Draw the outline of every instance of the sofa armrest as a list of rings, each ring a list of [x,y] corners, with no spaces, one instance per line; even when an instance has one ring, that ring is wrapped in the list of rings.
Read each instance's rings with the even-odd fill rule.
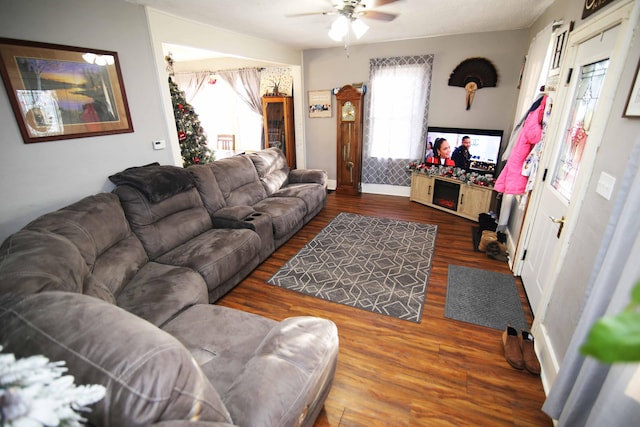
[[[213,219],[222,219],[240,221],[256,211],[251,206],[239,205],[237,206],[230,206],[222,208],[216,211],[213,215]]]
[[[326,187],[328,179],[328,175],[326,171],[318,169],[294,169],[289,172],[288,181],[289,184],[312,183],[320,184]]]
[[[213,213],[212,217],[213,223],[213,228],[249,228],[244,220],[256,211],[252,207],[244,205],[238,205],[236,206],[228,206],[220,209]]]
[[[265,427],[276,425],[285,426],[311,426],[319,413],[330,388],[335,374],[339,346],[337,326],[330,320],[306,316],[288,318],[278,323],[267,335],[226,392],[223,393],[223,400],[235,423],[242,426]],[[257,406],[254,402],[261,402]]]

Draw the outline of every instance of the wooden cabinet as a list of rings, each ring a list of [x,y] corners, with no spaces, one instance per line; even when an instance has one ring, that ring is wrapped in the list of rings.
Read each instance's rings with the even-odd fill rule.
[[[433,190],[435,179],[434,177],[423,174],[412,174],[410,200],[419,202],[420,203],[428,205],[432,204],[433,196]]]
[[[472,184],[467,184],[457,180],[438,176],[430,176],[420,173],[412,173],[410,200],[469,219],[477,221],[480,213],[487,213],[490,209],[493,191],[491,188],[484,187]]]
[[[469,184],[462,184],[460,187],[461,191],[460,192],[457,213],[461,216],[478,221],[478,215],[481,213],[487,213],[490,209],[492,191],[485,188]]]
[[[337,106],[336,110],[337,124],[337,180],[336,193],[359,194],[361,190],[362,158],[362,136],[363,114],[363,99],[364,93],[349,84],[341,88],[336,94]]]
[[[263,116],[263,125],[264,131],[265,147],[276,147],[281,149],[284,153],[288,164],[291,169],[296,168],[295,139],[293,105],[293,99],[289,96],[266,96],[262,98]]]

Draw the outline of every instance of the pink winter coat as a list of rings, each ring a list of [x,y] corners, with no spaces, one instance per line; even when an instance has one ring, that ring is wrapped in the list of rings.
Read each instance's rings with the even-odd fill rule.
[[[530,112],[521,128],[512,151],[494,186],[495,191],[506,194],[524,194],[529,176],[522,176],[522,167],[528,155],[532,150],[534,145],[540,142],[542,134],[542,123],[547,97],[545,96],[542,100],[538,108]]]

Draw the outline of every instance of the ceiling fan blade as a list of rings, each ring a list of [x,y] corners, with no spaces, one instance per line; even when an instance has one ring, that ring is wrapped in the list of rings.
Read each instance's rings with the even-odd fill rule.
[[[368,19],[380,20],[388,22],[392,21],[398,16],[395,14],[388,13],[376,11],[362,11],[361,14],[362,17]]]
[[[320,12],[313,12],[303,13],[291,14],[287,14],[284,16],[288,18],[297,17],[311,16],[318,15],[332,15],[337,13],[339,12],[333,11],[324,11]]]
[[[370,0],[366,2],[367,7],[369,8],[373,8],[382,6],[399,1],[400,0]]]

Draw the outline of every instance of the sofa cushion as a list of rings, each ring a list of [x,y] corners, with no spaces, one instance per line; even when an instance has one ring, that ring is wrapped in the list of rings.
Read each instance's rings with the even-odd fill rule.
[[[26,229],[50,232],[63,236],[73,243],[78,249],[84,258],[95,281],[105,285],[113,295],[117,296],[121,289],[147,261],[147,256],[140,242],[131,231],[117,196],[110,193],[99,193],[82,199],[68,206],[41,216],[27,225]]]
[[[188,167],[187,170],[191,175],[206,208],[210,215],[212,215],[220,209],[226,206],[225,199],[219,186],[212,168],[210,164],[204,165],[193,165]]]
[[[273,225],[274,240],[276,241],[276,247],[280,246],[285,241],[299,230],[303,225],[303,220],[306,214],[306,205],[302,199],[295,197],[269,197],[254,205],[253,207],[256,211],[264,213],[271,217]]]
[[[106,387],[106,397],[91,406],[91,411],[85,415],[91,425],[142,426],[165,420],[198,419],[202,421],[215,421],[231,423],[231,419],[218,394],[185,347],[176,339],[148,322],[133,315],[118,307],[84,295],[56,291],[46,292],[19,298],[14,295],[0,296],[0,342],[5,351],[13,353],[19,358],[41,354],[53,361],[65,361],[69,375],[73,375],[76,384],[100,384]]]
[[[267,196],[265,191],[258,177],[256,170],[248,156],[244,155],[240,155],[218,160],[210,164],[224,198],[227,206],[231,206],[244,205],[251,206],[263,199]]]
[[[23,229],[5,239],[0,249],[0,294],[11,293],[32,294],[44,291],[58,290],[78,293],[82,293],[85,280],[89,274],[88,266],[77,247],[67,239],[51,232]]]
[[[134,232],[140,240],[150,259],[154,260],[163,254],[201,234],[212,227],[211,219],[195,187],[153,204],[142,192],[129,185],[120,185],[113,190],[119,198],[131,227]]]
[[[269,331],[276,326],[277,322],[261,316],[230,308],[217,305],[198,305],[190,308],[181,313],[161,328],[181,341],[192,354],[196,361],[201,367],[216,389],[222,394],[228,389],[242,370]],[[211,325],[216,325],[215,331],[211,329]],[[202,333],[209,330],[211,333]]]
[[[153,262],[149,262],[142,268],[120,294],[116,302],[118,306],[156,325],[160,326],[188,307],[197,304],[205,304],[209,303],[207,288],[203,278],[196,272],[188,268],[172,266]]]
[[[167,165],[160,165],[157,163],[152,163],[144,166],[128,168],[123,171],[110,176],[109,179],[116,185],[129,185],[140,191],[151,203],[156,203],[188,190],[195,186],[190,174],[184,168]]]
[[[261,243],[259,237],[254,231],[247,229],[212,229],[197,236],[157,258],[156,261],[165,264],[187,267],[196,271],[203,277],[210,292],[231,277],[245,266],[250,264],[257,265],[258,255]]]
[[[271,195],[277,191],[288,183],[288,177],[290,170],[284,154],[280,149],[272,147],[261,151],[249,154],[251,160],[255,166],[258,176],[264,187],[267,195]]]

